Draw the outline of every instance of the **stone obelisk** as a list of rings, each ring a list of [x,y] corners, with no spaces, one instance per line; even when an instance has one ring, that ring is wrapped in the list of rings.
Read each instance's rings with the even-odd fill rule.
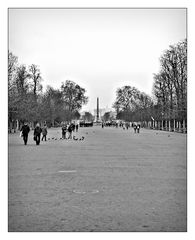
[[[99,98],[97,98],[97,112],[96,121],[99,121]]]

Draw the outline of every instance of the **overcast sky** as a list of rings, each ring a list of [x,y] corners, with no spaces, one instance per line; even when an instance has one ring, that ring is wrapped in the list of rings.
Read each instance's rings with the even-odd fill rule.
[[[39,66],[44,80],[42,83],[45,89],[48,84],[55,88],[60,88],[62,82],[68,80],[74,81],[87,90],[86,94],[89,98],[89,103],[82,109],[86,111],[96,109],[96,100],[98,96],[100,100],[100,108],[111,107],[116,97],[116,89],[125,85],[129,85],[134,86],[148,94],[152,95],[153,73],[159,72],[159,58],[165,49],[168,49],[169,45],[176,43],[186,38],[186,9],[9,9],[9,50],[19,58],[19,62],[29,65],[33,63]]]

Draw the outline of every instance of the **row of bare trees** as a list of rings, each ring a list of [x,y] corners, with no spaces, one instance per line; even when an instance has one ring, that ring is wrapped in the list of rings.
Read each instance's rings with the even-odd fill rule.
[[[113,105],[117,112],[117,118],[132,122],[136,121],[145,122],[151,121],[152,122],[150,126],[154,127],[174,129],[178,127],[187,128],[187,58],[187,40],[183,41],[171,46],[165,51],[160,58],[160,70],[158,74],[154,74],[153,96],[151,97],[135,88],[130,86],[125,86],[121,88],[117,89],[116,95],[116,99]]]
[[[152,120],[152,127],[156,125],[161,128],[175,128],[182,124],[182,128],[186,128],[187,121],[187,39],[174,45],[171,45],[167,51],[166,49],[160,58],[160,73],[154,74],[153,95],[152,97],[140,91],[135,87],[127,86],[117,89],[116,95],[116,99],[113,105],[117,113],[117,118],[132,122],[148,122]],[[56,122],[69,121],[73,118],[80,118],[79,111],[83,104],[87,103],[88,99],[85,95],[85,89],[73,82],[68,80],[62,84],[60,89],[54,89],[48,85],[45,93],[42,92],[42,87],[41,82],[43,81],[39,67],[33,64],[28,67],[18,64],[18,58],[9,51],[8,68],[8,105],[9,123],[11,124],[17,120],[22,121],[27,120],[32,122],[41,121],[45,121],[50,122],[53,126]]]
[[[73,82],[68,80],[62,84],[60,89],[53,89],[52,87],[48,86],[45,92],[43,94],[42,87],[42,81],[43,81],[39,67],[37,65],[33,64],[27,67],[27,66],[23,64],[19,64],[18,59],[12,52],[8,52],[8,119],[9,129],[16,128],[16,123],[18,126],[20,122],[26,121],[31,122],[33,126],[37,121],[42,122],[46,121],[52,125],[55,125],[55,122],[69,121],[73,118],[80,118],[79,110],[81,109],[82,105],[87,103],[88,99],[85,95],[85,89],[81,87],[77,84]]]
[[[157,118],[172,119],[182,120],[187,119],[187,41],[185,40],[177,44],[172,46],[167,50],[163,54],[160,59],[160,64],[161,68],[159,73],[154,75],[154,84],[153,91],[156,98],[156,104],[158,107],[158,111],[156,115]]]

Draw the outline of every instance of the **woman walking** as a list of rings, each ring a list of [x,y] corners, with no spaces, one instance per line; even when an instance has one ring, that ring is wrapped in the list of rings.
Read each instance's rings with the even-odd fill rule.
[[[45,123],[44,126],[42,129],[42,142],[44,138],[46,142],[47,130],[47,125]]]
[[[72,139],[72,138],[73,124],[71,122],[68,127],[68,132],[69,134],[68,139]]]

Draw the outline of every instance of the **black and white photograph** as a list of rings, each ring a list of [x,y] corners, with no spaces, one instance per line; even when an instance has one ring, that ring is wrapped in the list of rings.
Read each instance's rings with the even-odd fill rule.
[[[8,25],[7,73],[8,103],[7,117],[8,151],[8,232],[187,232],[187,137],[188,133],[187,84],[187,29],[188,9],[184,7],[150,8],[99,8],[73,8],[41,8],[9,7],[7,11]]]

